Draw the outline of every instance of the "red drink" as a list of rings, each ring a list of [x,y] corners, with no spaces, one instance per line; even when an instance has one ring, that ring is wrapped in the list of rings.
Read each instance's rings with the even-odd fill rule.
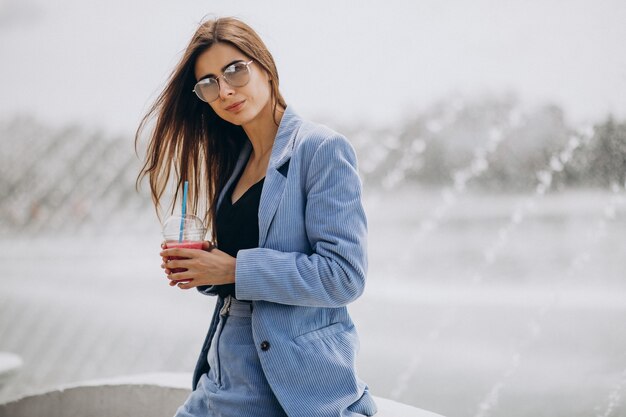
[[[184,241],[180,242],[176,241],[167,241],[165,245],[167,249],[172,248],[198,249],[202,249],[203,241]],[[188,270],[185,268],[172,268],[171,271],[173,273],[184,272]],[[188,258],[181,257],[175,256],[167,258],[171,260],[188,259]],[[174,280],[174,282],[187,282],[190,280]]]

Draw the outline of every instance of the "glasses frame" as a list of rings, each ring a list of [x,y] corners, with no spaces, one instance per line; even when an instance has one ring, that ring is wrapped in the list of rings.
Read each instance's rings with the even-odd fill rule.
[[[255,60],[251,60],[247,62],[240,61],[232,64],[228,66],[220,76],[214,77],[208,77],[204,79],[197,82],[194,86],[193,91],[198,98],[202,101],[208,103],[212,102],[218,99],[221,87],[220,80],[218,79],[223,78],[226,83],[232,87],[242,87],[248,84],[250,77],[249,78],[250,71],[249,66]],[[248,80],[244,84],[240,85],[234,85],[227,79],[225,71],[229,68],[243,62],[248,72]],[[202,98],[199,92],[200,91],[199,86],[213,81],[214,79],[217,83],[218,87],[218,94],[213,100],[209,101]]]

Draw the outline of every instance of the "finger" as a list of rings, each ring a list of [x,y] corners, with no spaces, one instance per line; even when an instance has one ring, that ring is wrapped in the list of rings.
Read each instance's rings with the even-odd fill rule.
[[[178,259],[176,260],[171,260],[165,264],[166,268],[169,269],[183,268],[188,269],[191,265],[193,261],[192,260],[184,259]]]
[[[171,273],[167,274],[167,278],[174,281],[186,280],[193,279],[191,275],[188,271],[182,271],[184,272],[179,272]]]
[[[195,284],[193,280],[191,281],[184,282],[180,282],[176,285],[181,289],[189,289],[193,288],[197,286],[197,284]]]
[[[172,280],[168,283],[170,287],[171,286],[176,286],[180,283],[190,282],[188,281],[190,280]]]
[[[162,241],[160,245],[162,249],[166,249],[166,241]]]
[[[208,241],[203,241],[202,249],[206,251],[210,251],[214,249],[216,246],[214,242]]]

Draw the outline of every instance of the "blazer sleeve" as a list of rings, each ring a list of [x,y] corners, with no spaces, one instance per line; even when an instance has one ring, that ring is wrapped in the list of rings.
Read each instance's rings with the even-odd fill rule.
[[[253,248],[238,251],[236,265],[236,295],[238,299],[253,300],[262,300],[291,305],[322,307],[340,307],[352,302],[362,294],[365,285],[367,268],[367,222],[361,199],[362,185],[358,174],[356,155],[350,143],[343,136],[334,136],[326,139],[319,145],[312,156],[304,184],[306,196],[305,221],[307,236],[313,253],[284,252],[267,248]]]

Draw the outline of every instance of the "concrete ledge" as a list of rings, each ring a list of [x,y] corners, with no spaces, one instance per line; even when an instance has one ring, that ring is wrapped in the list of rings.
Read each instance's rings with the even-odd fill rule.
[[[51,391],[26,397],[0,405],[0,417],[120,417],[124,416],[143,417],[171,417],[189,395],[191,375],[186,374],[147,374],[103,380],[91,381],[61,388]],[[375,397],[379,410],[376,417],[443,417],[436,414],[379,397]]]
[[[0,352],[0,386],[8,382],[13,376],[17,374],[22,366],[22,359],[17,355],[11,353],[5,352]]]

